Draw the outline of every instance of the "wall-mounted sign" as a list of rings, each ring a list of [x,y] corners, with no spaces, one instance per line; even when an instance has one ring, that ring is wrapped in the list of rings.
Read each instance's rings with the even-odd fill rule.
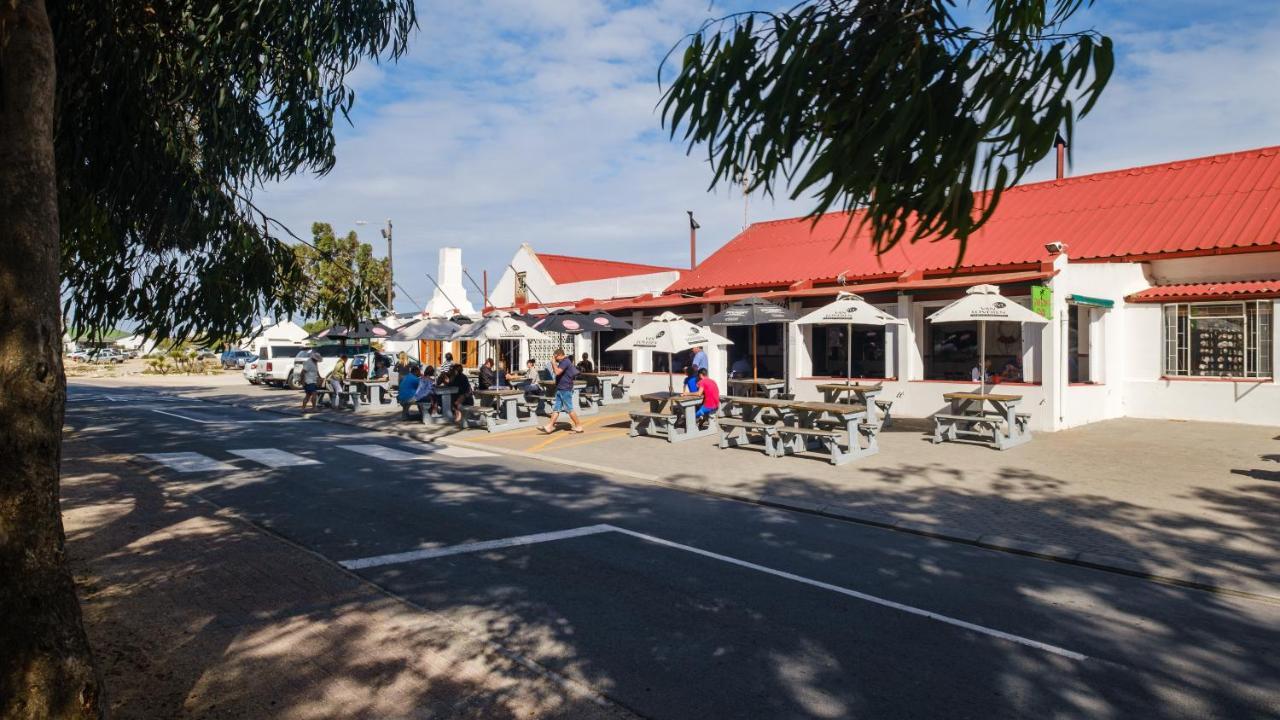
[[[1031,286],[1031,309],[1047,319],[1052,319],[1052,288],[1045,286]]]

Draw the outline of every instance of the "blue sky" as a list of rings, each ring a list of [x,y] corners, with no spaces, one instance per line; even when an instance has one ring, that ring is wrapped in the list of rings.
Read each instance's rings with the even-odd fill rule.
[[[327,177],[298,177],[262,193],[264,207],[300,234],[315,221],[331,222],[339,232],[355,228],[382,253],[376,229],[355,227],[355,220],[395,221],[396,280],[419,302],[427,300],[438,247],[462,246],[464,263],[477,280],[485,269],[494,280],[522,241],[541,251],[682,266],[687,263],[687,210],[693,210],[702,226],[698,246],[702,258],[732,238],[743,226],[744,198],[733,191],[706,192],[710,176],[704,157],[666,140],[655,107],[659,97],[657,65],[669,48],[706,19],[744,6],[769,7],[769,2],[550,0],[471,0],[467,2],[418,2],[420,26],[408,56],[396,65],[362,65],[350,79],[359,94],[352,123],[339,129],[338,166]],[[1096,110],[1077,125],[1072,173],[1080,174],[1280,143],[1280,3],[1173,0],[1100,0],[1078,20],[1113,37],[1119,50],[1116,74]],[[751,222],[805,214],[806,202],[752,197],[744,205]],[[1032,181],[1053,175],[1051,159],[1033,172]],[[413,303],[401,296],[396,309],[413,310]]]

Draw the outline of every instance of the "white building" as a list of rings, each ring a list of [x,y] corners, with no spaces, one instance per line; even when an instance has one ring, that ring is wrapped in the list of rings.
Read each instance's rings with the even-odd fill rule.
[[[819,397],[815,385],[845,374],[846,352],[853,351],[854,376],[884,384],[897,416],[925,417],[944,409],[943,393],[976,388],[969,378],[977,363],[977,325],[933,325],[924,318],[975,284],[996,284],[1007,297],[1030,305],[1033,294],[1042,298],[1048,325],[988,324],[986,344],[1005,391],[1022,395],[1035,429],[1054,430],[1121,416],[1280,424],[1276,317],[1280,302],[1280,146],[1031,184],[1006,191],[992,219],[969,241],[962,257],[956,241],[906,243],[877,257],[859,223],[842,213],[753,224],[698,266],[650,297],[644,288],[615,285],[578,290],[579,282],[551,283],[542,299],[549,305],[568,301],[578,310],[602,309],[638,323],[669,309],[699,323],[734,301],[757,294],[800,311],[827,303],[841,290],[855,293],[907,322],[898,328],[845,327],[780,325],[758,327],[762,373],[785,377],[799,398]],[[667,386],[665,359],[630,353],[615,361],[636,375],[638,392]],[[726,350],[709,349],[712,370],[724,386],[727,366],[749,347],[746,328],[717,328],[737,343]],[[522,248],[527,283],[546,283],[555,274],[539,270],[533,251]],[[603,301],[610,293],[636,296]],[[504,276],[499,291],[517,282]]]
[[[290,320],[285,320],[277,323],[267,316],[247,335],[237,343],[237,347],[253,351],[256,354],[261,355],[264,347],[273,345],[282,346],[295,346],[305,344],[308,334],[306,330]]]

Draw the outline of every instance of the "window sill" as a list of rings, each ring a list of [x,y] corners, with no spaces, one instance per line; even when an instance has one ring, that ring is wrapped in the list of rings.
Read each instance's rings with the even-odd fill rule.
[[[1242,383],[1268,383],[1273,381],[1273,377],[1220,377],[1198,376],[1161,376],[1159,380],[1175,382],[1219,382]]]
[[[897,377],[859,377],[847,378],[843,376],[803,376],[796,379],[800,381],[817,381],[821,382],[838,381],[845,381],[860,382],[865,381],[888,382],[897,382]]]
[[[936,384],[979,384],[979,381],[967,380],[944,380],[923,379],[919,380],[910,380],[909,383]],[[1038,387],[1042,384],[1038,382],[1012,381],[1003,381],[996,383],[987,382],[987,387],[1010,386]]]
[[[1098,382],[1073,382],[1068,384],[1069,387],[1104,387],[1106,383]]]

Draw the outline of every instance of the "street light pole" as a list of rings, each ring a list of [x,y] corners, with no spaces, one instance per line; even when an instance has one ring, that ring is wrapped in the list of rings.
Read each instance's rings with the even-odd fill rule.
[[[381,230],[382,237],[386,240],[387,244],[388,275],[386,293],[386,309],[388,313],[394,314],[393,304],[394,298],[394,280],[392,244],[393,226],[391,219],[389,217],[386,221],[386,227]],[[361,226],[367,225],[369,221],[361,220],[356,220],[355,224]]]
[[[394,313],[393,305],[394,299],[394,280],[392,246],[392,222],[389,217],[386,221],[386,227],[382,231],[382,235],[386,239],[387,245],[388,274],[387,287],[387,304],[388,312]]]

